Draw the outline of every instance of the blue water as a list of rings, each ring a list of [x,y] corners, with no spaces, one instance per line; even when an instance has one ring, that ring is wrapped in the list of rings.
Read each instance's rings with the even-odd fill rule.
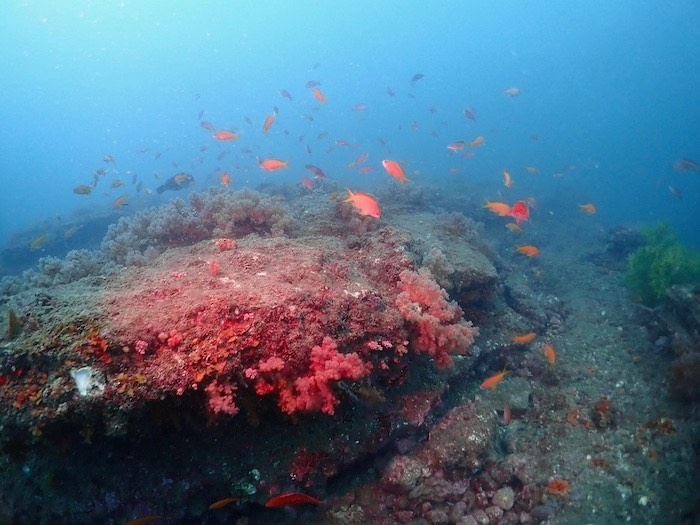
[[[700,204],[700,172],[674,172],[672,162],[684,157],[700,162],[700,47],[697,42],[700,6],[695,0],[634,2],[584,1],[397,2],[227,1],[6,1],[0,19],[0,102],[0,247],[17,231],[66,220],[75,215],[111,213],[113,200],[127,192],[130,204],[118,212],[124,214],[175,196],[135,193],[133,175],[150,190],[183,169],[195,175],[195,190],[218,185],[219,170],[229,170],[233,190],[267,181],[294,183],[308,174],[302,166],[313,162],[346,187],[371,191],[387,179],[379,161],[387,157],[404,161],[414,184],[431,183],[493,199],[510,201],[531,196],[565,221],[579,213],[575,205],[592,201],[598,210],[591,227],[638,226],[669,219],[684,241],[700,247],[697,211]],[[445,145],[457,139],[469,141],[482,134],[486,141],[469,160],[450,155]],[[200,124],[200,118],[243,135],[236,143],[218,143]],[[288,159],[291,168],[275,174],[260,171],[254,156]],[[75,186],[90,183],[97,168],[111,170],[89,197],[72,193]],[[375,172],[364,176],[344,167],[365,151]],[[329,103],[319,105],[304,84],[317,79]],[[277,105],[280,114],[267,137],[261,132],[263,119]],[[336,140],[346,140],[356,147],[325,151]],[[513,188],[504,190],[501,170],[513,173]],[[463,109],[474,107],[477,121],[465,119]],[[508,98],[504,89],[518,87],[522,95]],[[121,178],[125,186],[111,190],[110,180]],[[669,185],[683,193],[682,201],[670,193]],[[293,102],[278,95],[283,88],[292,94]],[[114,156],[115,165],[103,163],[105,153]],[[363,112],[351,110],[359,102],[368,106]],[[536,166],[538,174],[527,173],[525,166]],[[416,72],[425,77],[410,83]]]

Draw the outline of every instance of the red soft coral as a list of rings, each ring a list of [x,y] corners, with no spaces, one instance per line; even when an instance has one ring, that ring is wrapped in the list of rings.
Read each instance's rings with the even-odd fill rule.
[[[321,346],[313,346],[310,356],[309,374],[295,379],[293,383],[282,387],[280,393],[279,405],[283,412],[290,414],[299,411],[315,411],[319,410],[330,415],[334,414],[335,408],[339,402],[331,388],[332,383],[344,379],[356,380],[367,374],[371,368],[369,364],[364,363],[357,353],[343,354],[338,351],[336,343],[329,337],[324,337]]]
[[[397,296],[396,305],[404,319],[415,328],[413,347],[417,353],[426,353],[432,357],[440,369],[453,365],[451,354],[463,354],[473,342],[478,330],[469,322],[462,319],[462,310],[456,303],[448,301],[448,293],[433,280],[429,271],[424,268],[417,272],[406,270],[402,271],[398,285],[401,291]]]

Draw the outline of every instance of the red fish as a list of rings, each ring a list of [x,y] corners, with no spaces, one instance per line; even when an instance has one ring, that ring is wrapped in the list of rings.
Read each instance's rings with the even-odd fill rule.
[[[465,142],[462,140],[458,140],[460,141],[455,141],[447,145],[447,149],[448,149],[452,151],[459,151],[463,150],[465,146]]]
[[[521,222],[529,220],[529,210],[526,201],[518,201],[511,206],[510,216],[515,220],[517,225],[520,225]]]
[[[277,106],[276,108],[275,106],[273,110],[265,119],[263,125],[262,130],[264,134],[267,134],[270,128],[274,122],[277,116],[278,112]]]
[[[288,162],[276,159],[268,159],[262,160],[258,159],[259,164],[262,169],[268,171],[274,171],[288,167]]]
[[[230,177],[226,170],[220,177],[221,183],[222,185],[227,186],[230,184]]]
[[[214,138],[220,141],[230,141],[238,139],[240,135],[232,131],[226,130],[220,130],[213,134]]]
[[[307,504],[318,505],[322,502],[315,497],[302,493],[287,493],[272,497],[265,503],[265,507],[270,508],[274,508],[288,506],[293,506],[291,507]]]
[[[396,161],[390,160],[382,160],[382,165],[390,176],[394,178],[403,184],[411,179],[407,178],[403,169]]]
[[[369,216],[378,219],[381,217],[381,212],[378,204],[375,198],[368,194],[361,192],[354,193],[348,189],[348,198],[343,201],[346,202],[350,202],[355,209],[363,216]]]
[[[326,104],[327,101],[325,96],[321,91],[320,89],[316,87],[312,91],[312,93],[314,97],[318,102],[322,104]]]
[[[300,184],[305,188],[310,191],[314,190],[313,189],[313,181],[307,177],[302,177],[300,180]]]
[[[312,164],[307,164],[306,163],[305,168],[309,171],[317,178],[325,178],[326,176],[324,172],[318,167]]]

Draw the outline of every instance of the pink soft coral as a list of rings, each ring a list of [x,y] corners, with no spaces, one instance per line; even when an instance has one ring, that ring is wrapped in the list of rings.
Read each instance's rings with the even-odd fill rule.
[[[453,365],[451,354],[464,354],[478,333],[478,329],[469,322],[462,319],[462,310],[456,303],[448,301],[448,293],[433,280],[429,271],[424,268],[416,272],[407,269],[401,272],[398,286],[401,291],[397,296],[396,305],[404,319],[416,328],[412,347],[419,353],[426,353],[432,357],[440,369]]]
[[[369,364],[364,363],[357,353],[342,354],[338,351],[336,343],[329,337],[324,337],[321,346],[314,346],[311,351],[308,375],[295,379],[293,384],[281,389],[280,394],[279,405],[283,412],[290,414],[299,411],[315,411],[319,410],[330,415],[334,415],[335,407],[339,402],[332,390],[332,383],[344,379],[356,380],[367,374],[371,368]]]

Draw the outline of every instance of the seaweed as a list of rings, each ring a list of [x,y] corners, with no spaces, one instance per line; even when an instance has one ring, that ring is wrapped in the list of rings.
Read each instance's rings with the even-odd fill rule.
[[[687,247],[680,243],[668,222],[663,222],[644,230],[645,244],[632,253],[628,258],[627,270],[625,276],[625,281],[628,287],[638,301],[648,306],[655,306],[659,304],[665,295],[666,290],[673,285],[691,283],[700,281],[700,251]]]

